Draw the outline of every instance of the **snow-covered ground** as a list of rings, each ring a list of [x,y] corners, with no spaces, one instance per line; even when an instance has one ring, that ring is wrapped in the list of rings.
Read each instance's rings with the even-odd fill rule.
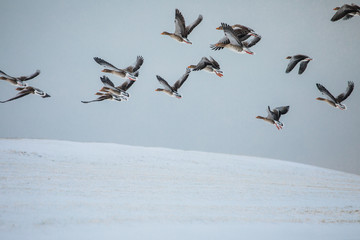
[[[269,159],[221,154],[154,148],[137,147],[103,143],[84,143],[48,140],[10,139],[0,139],[0,239],[183,239],[360,239],[360,176],[301,164]]]

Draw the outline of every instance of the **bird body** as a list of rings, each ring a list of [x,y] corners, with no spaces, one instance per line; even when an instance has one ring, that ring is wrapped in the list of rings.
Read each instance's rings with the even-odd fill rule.
[[[285,72],[287,73],[291,72],[298,63],[300,63],[300,65],[299,69],[298,74],[302,74],[305,70],[306,69],[309,62],[313,59],[305,55],[297,54],[299,55],[290,56],[286,57],[286,59],[290,59],[290,61],[287,67]]]
[[[28,86],[28,84],[24,82],[30,80],[36,77],[40,74],[40,70],[37,70],[36,72],[29,76],[25,76],[15,77],[10,76],[4,72],[2,71],[0,71],[0,76],[0,80],[4,80],[16,86],[20,87],[24,87]]]
[[[337,21],[341,19],[346,20],[351,19],[352,17],[357,15],[360,16],[360,8],[358,5],[354,4],[348,5],[350,4],[345,4],[340,7],[337,7],[333,9],[337,11],[331,19],[332,22]]]
[[[196,71],[203,70],[211,73],[215,73],[217,76],[221,77],[223,76],[223,72],[220,70],[220,66],[219,63],[210,56],[210,59],[206,58],[208,57],[203,57],[199,62],[197,65],[191,65],[187,67],[193,70],[191,71]]]
[[[102,72],[110,73],[120,77],[126,79],[126,78],[132,81],[136,81],[137,80],[138,72],[144,61],[143,57],[141,56],[137,56],[137,58],[136,62],[132,65],[131,65],[124,69],[121,69],[116,67],[110,63],[100,58],[94,56],[94,60],[100,65],[108,68],[103,69]]]
[[[190,69],[188,68],[187,68],[185,73],[180,79],[175,82],[173,86],[170,86],[167,81],[158,75],[156,76],[159,82],[164,88],[158,88],[154,91],[158,91],[163,92],[169,95],[170,96],[175,97],[179,99],[183,97],[177,92],[178,90],[183,84],[187,79],[190,73]]]
[[[175,11],[175,32],[173,33],[165,32],[167,31],[162,32],[162,35],[167,35],[179,42],[184,43],[191,44],[193,43],[189,41],[188,36],[193,30],[202,20],[203,19],[202,15],[199,15],[197,19],[191,24],[187,26],[185,24],[185,20],[181,12],[177,9]]]
[[[318,83],[316,85],[320,92],[328,96],[328,99],[323,98],[319,97],[315,99],[326,102],[330,105],[336,108],[338,108],[342,110],[346,110],[348,108],[342,102],[349,97],[352,92],[354,88],[354,84],[352,81],[348,81],[348,86],[345,92],[343,93],[342,93],[335,98],[324,86]]]
[[[255,118],[260,119],[261,119],[271,124],[274,124],[278,130],[281,130],[283,128],[284,124],[281,122],[279,120],[281,116],[282,115],[286,114],[289,110],[289,106],[285,106],[274,108],[276,109],[271,110],[269,106],[268,107],[267,112],[268,110],[268,116],[266,117],[258,116]]]
[[[243,44],[242,39],[239,38],[238,35],[233,28],[229,25],[225,23],[221,23],[221,27],[224,32],[225,36],[221,39],[215,44],[209,46],[214,50],[219,50],[223,48],[227,48],[237,53],[247,53],[251,55],[255,54]]]

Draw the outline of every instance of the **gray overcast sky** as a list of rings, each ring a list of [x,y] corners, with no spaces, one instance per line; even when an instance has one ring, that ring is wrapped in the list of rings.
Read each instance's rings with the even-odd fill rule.
[[[348,21],[330,22],[334,7],[340,6],[345,2],[328,0],[318,1],[225,1],[221,3],[208,1],[49,1],[1,0],[1,20],[0,69],[12,76],[28,75],[40,68],[41,74],[29,83],[49,93],[53,97],[45,99],[33,95],[1,105],[0,137],[59,139],[79,141],[112,142],[132,145],[162,147],[267,157],[311,164],[360,174],[359,82],[360,70],[360,17],[355,17]],[[96,98],[94,93],[102,87],[99,77],[103,75],[100,66],[94,62],[93,57],[98,56],[120,67],[126,67],[134,62],[137,55],[142,55],[145,60],[140,72],[140,77],[130,90],[131,97],[128,102],[105,101],[86,105],[79,101]],[[227,50],[214,52],[208,46],[223,37],[223,32],[214,29],[222,22],[232,24],[239,23],[252,28],[264,38],[253,49],[255,56],[237,54]],[[219,62],[224,72],[224,77],[220,78],[205,72],[192,72],[180,91],[183,96],[181,100],[154,91],[159,85],[155,75],[159,75],[172,83],[182,75],[188,65],[197,63],[202,57],[211,55]],[[174,32],[174,9],[178,7],[189,24],[201,13],[204,17],[202,23],[189,35],[192,45],[181,44],[159,33],[165,31]],[[343,93],[349,80],[355,81],[355,90],[345,103],[348,107],[347,112],[336,109],[314,99],[321,95],[314,84],[321,83],[335,94]],[[265,115],[268,104],[272,107],[290,105],[290,111],[280,119],[286,126],[279,132],[275,127],[256,119],[256,115]],[[288,61],[284,57],[295,54],[305,54],[314,58],[303,75],[297,75],[297,69],[289,74],[284,74]],[[15,87],[5,82],[1,82],[0,95],[2,101],[16,95]],[[115,84],[120,84],[123,80],[114,76],[108,75]]]

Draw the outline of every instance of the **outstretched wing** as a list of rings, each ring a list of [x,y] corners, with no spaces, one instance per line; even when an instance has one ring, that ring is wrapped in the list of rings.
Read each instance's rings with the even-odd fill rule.
[[[23,76],[19,77],[19,80],[24,81],[30,80],[36,77],[40,74],[40,70],[36,70],[36,72],[29,76]]]
[[[242,45],[241,41],[240,41],[232,28],[232,27],[225,23],[221,23],[225,35],[229,40],[232,45],[238,45],[242,46]]]
[[[191,24],[186,27],[186,35],[189,35],[196,26],[203,20],[203,16],[201,15],[199,15],[197,19]]]
[[[115,88],[115,87],[112,81],[106,76],[104,76],[100,77],[100,78],[103,84],[107,87],[111,88]]]
[[[175,9],[175,34],[179,36],[186,37],[185,34],[185,21],[183,16],[181,12],[177,9]]]
[[[220,69],[220,66],[218,62],[210,56],[210,61],[212,65],[215,69]]]
[[[109,67],[111,68],[119,71],[123,71],[123,70],[118,68],[106,61],[100,58],[96,57],[94,57],[94,60],[100,65],[105,67]]]
[[[89,103],[94,102],[101,101],[111,98],[111,96],[109,95],[103,95],[94,100],[86,101],[80,101],[83,103]]]
[[[282,107],[278,107],[273,110],[275,110],[279,112],[279,117],[282,115],[286,114],[289,110],[289,106],[280,106]]]
[[[190,69],[187,68],[185,73],[180,79],[176,81],[173,87],[174,91],[177,91],[183,84],[187,79],[190,73]]]
[[[308,64],[310,61],[302,61],[300,64],[300,65],[299,69],[298,74],[302,74],[305,70],[306,69]]]
[[[166,90],[171,91],[172,93],[173,89],[170,85],[169,85],[167,81],[158,75],[156,75],[157,78],[160,83],[165,89]]]
[[[4,75],[6,78],[2,78],[4,81],[7,77],[9,79],[16,80],[16,78],[8,75],[4,72],[0,70],[0,74]]]
[[[4,103],[15,100],[19,98],[23,97],[33,92],[31,91],[33,90],[27,89],[23,89],[25,90],[20,91],[16,96],[5,101],[0,101],[0,103]]]
[[[127,68],[126,69],[127,71],[131,73],[135,72],[140,69],[140,68],[142,65],[144,61],[143,57],[141,56],[137,56],[137,59],[135,63]]]
[[[214,51],[223,49],[225,47],[220,47],[215,45],[219,43],[225,44],[229,44],[230,42],[230,40],[225,36],[219,40],[216,44],[211,44],[210,47],[213,51],[214,49]]]
[[[248,44],[244,45],[249,48],[255,45],[260,41],[262,37],[261,36],[256,34],[256,36],[250,41],[246,43]]]
[[[136,81],[132,81],[128,79],[129,80],[127,80],[121,85],[116,88],[118,88],[124,90],[122,91],[127,91],[135,82]]]
[[[336,99],[338,102],[341,102],[348,98],[349,96],[352,92],[354,88],[354,83],[351,81],[349,81],[348,84],[348,86],[345,92],[345,93],[340,94]]]
[[[316,85],[319,90],[321,93],[326,95],[330,98],[335,102],[337,102],[337,101],[333,95],[322,85],[318,83]]]

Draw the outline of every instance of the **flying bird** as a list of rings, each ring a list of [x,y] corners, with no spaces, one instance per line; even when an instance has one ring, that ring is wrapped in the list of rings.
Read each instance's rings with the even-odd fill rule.
[[[94,60],[100,65],[108,68],[103,69],[102,72],[109,73],[113,74],[122,78],[128,78],[129,80],[136,81],[137,79],[138,71],[142,65],[144,61],[143,57],[141,56],[137,56],[136,62],[132,65],[131,65],[124,69],[121,69],[116,67],[110,63],[100,58],[96,57],[94,57]],[[107,69],[110,68],[112,69]]]
[[[129,86],[128,87],[124,87],[124,89],[120,89],[120,88],[114,86],[114,85],[108,77],[104,76],[103,75],[100,79],[104,85],[104,87],[98,91],[95,95],[99,95],[98,99],[87,101],[80,101],[83,103],[100,102],[98,101],[111,100],[119,101],[126,100],[129,96],[129,95],[126,91],[134,82],[135,81],[128,80],[122,84],[125,86],[125,84]]]
[[[341,19],[346,20],[351,19],[352,17],[357,15],[360,16],[360,8],[358,5],[354,4],[348,5],[350,4],[345,4],[340,7],[337,7],[333,9],[337,11],[331,19],[332,22],[337,21]]]
[[[199,23],[203,20],[203,16],[199,15],[197,19],[191,24],[187,26],[185,24],[185,20],[181,12],[177,9],[175,11],[175,31],[174,33],[170,33],[165,31],[160,34],[165,35],[167,35],[176,40],[179,42],[184,43],[191,44],[193,43],[189,41],[188,36]]]
[[[247,53],[251,55],[255,54],[245,45],[249,45],[249,43],[244,44],[245,42],[241,40],[245,39],[241,37],[239,38],[240,35],[236,33],[234,29],[229,25],[225,23],[221,23],[222,30],[224,31],[225,36],[222,38],[215,44],[210,45],[211,50],[219,50],[225,48],[227,48],[235,52],[240,53]],[[259,38],[261,39],[260,35],[258,38],[257,42],[260,41]]]
[[[29,86],[25,86],[27,87],[19,87],[15,89],[18,91],[19,91],[17,95],[16,96],[5,101],[0,101],[0,103],[4,103],[15,100],[19,98],[21,98],[30,94],[33,94],[41,96],[42,98],[46,98],[51,96],[40,89]]]
[[[342,102],[348,98],[352,92],[354,88],[354,84],[352,81],[348,81],[348,86],[345,92],[343,93],[342,93],[335,98],[324,86],[318,83],[316,85],[320,92],[323,94],[327,95],[329,99],[325,99],[320,97],[316,98],[318,100],[327,102],[327,103],[336,108],[338,108],[342,110],[346,110],[347,108]]]
[[[4,80],[16,86],[20,87],[24,87],[28,86],[28,84],[24,82],[30,80],[36,77],[40,74],[40,70],[36,70],[36,72],[29,76],[27,76],[13,77],[6,74],[5,72],[1,71],[0,72],[0,80]]]
[[[313,59],[305,55],[297,54],[299,55],[290,56],[286,57],[286,59],[290,59],[290,61],[286,69],[286,73],[288,73],[292,71],[296,65],[300,62],[300,66],[299,69],[298,74],[302,74],[305,70],[306,69],[309,62]]]
[[[133,85],[134,81],[128,80],[126,80],[123,84],[116,87],[115,86],[111,80],[108,77],[104,76],[100,78],[102,79],[101,80],[104,85],[104,87],[98,91],[108,93],[110,93],[117,96],[123,97],[123,100],[128,100],[128,97],[130,97],[129,93],[126,91]]]
[[[193,70],[191,71],[196,71],[203,70],[211,73],[215,73],[217,76],[221,77],[223,76],[223,72],[220,70],[220,66],[219,63],[210,56],[210,59],[206,58],[208,57],[203,57],[197,65],[191,65],[187,67]]]
[[[272,110],[271,110],[269,106],[268,107],[268,116],[266,117],[258,116],[255,118],[260,119],[261,119],[271,124],[273,124],[278,128],[276,129],[281,130],[283,127],[284,126],[282,122],[279,121],[280,117],[285,114],[289,111],[289,106],[284,106],[278,107]]]
[[[188,68],[187,68],[185,73],[180,79],[176,81],[174,85],[172,86],[169,85],[168,82],[158,75],[156,75],[157,78],[160,83],[164,88],[165,89],[158,88],[154,91],[161,91],[171,96],[175,97],[179,99],[183,97],[177,92],[178,90],[183,84],[187,79],[190,73],[190,69]]]

